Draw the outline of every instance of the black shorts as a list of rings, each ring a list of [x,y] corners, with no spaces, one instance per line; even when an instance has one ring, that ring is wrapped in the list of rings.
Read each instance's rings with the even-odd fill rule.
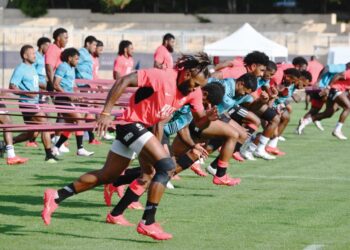
[[[32,109],[36,111],[34,112],[21,112],[23,117],[23,119],[25,123],[31,121],[32,121],[33,116],[35,116],[38,112],[38,107],[32,106],[27,106],[24,104],[19,105],[19,108],[22,109]]]
[[[54,103],[56,104],[54,105],[69,106],[73,107],[75,106],[72,102],[69,97],[55,97]]]
[[[116,134],[117,132],[116,139],[112,145],[111,151],[117,154],[127,158],[132,159],[135,157],[135,154],[139,154],[143,148],[150,138],[154,136],[143,124],[139,123],[130,123],[132,124],[120,125],[116,125]]]
[[[235,105],[235,106],[228,110],[228,112],[227,112],[231,119],[235,121],[239,124],[242,124],[244,119],[248,116],[248,110],[238,105]]]
[[[219,117],[219,120],[225,123],[229,123],[231,119],[232,118],[227,117],[225,114],[221,114]]]
[[[328,95],[327,101],[329,101],[334,102],[334,101],[338,96],[342,94],[342,91],[337,90],[333,88],[331,88]]]
[[[194,121],[192,121],[189,125],[189,129],[191,137],[195,139],[200,139],[202,131],[202,130],[195,126]]]

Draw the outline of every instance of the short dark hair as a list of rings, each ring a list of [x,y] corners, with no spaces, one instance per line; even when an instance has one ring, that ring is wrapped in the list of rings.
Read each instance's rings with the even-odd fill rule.
[[[123,55],[124,53],[125,48],[128,48],[131,44],[132,46],[132,42],[128,40],[122,40],[119,44],[118,56],[119,55]]]
[[[173,39],[175,39],[175,36],[174,35],[170,33],[166,33],[163,37],[163,43],[164,45],[165,41]]]
[[[299,66],[304,65],[308,65],[308,63],[306,59],[304,57],[298,56],[299,57],[295,57],[292,62],[292,63],[294,66],[299,65]]]
[[[272,70],[277,71],[277,67],[276,63],[270,60],[269,60],[266,66],[267,70],[272,71]]]
[[[349,62],[347,63],[346,63],[345,67],[346,65],[346,69],[349,69],[350,67],[350,62]]]
[[[21,47],[20,51],[20,55],[22,59],[23,61],[24,59],[24,55],[28,49],[34,49],[33,46],[29,45],[25,45]]]
[[[53,33],[53,39],[56,41],[58,37],[62,34],[67,33],[67,30],[63,28],[60,28],[56,29]]]
[[[74,48],[68,48],[64,50],[61,54],[61,61],[64,62],[68,62],[68,58],[77,55],[79,56],[80,54],[78,50]]]
[[[300,72],[300,76],[305,78],[311,82],[312,80],[312,76],[310,72],[306,70],[304,70]]]
[[[252,90],[252,92],[256,91],[257,87],[257,78],[254,74],[250,73],[247,73],[241,76],[236,80],[237,82],[239,81],[243,82],[245,87]]]
[[[103,47],[104,45],[102,41],[101,40],[97,40],[97,47]]]
[[[49,38],[45,37],[42,37],[38,39],[37,42],[37,47],[40,48],[43,44],[47,43],[51,43],[51,40]]]
[[[224,93],[225,95],[225,90],[224,86],[219,83],[214,81],[209,84],[205,85],[202,89],[203,90],[207,92],[208,92],[207,100],[213,105],[217,105],[221,103],[223,99]]]
[[[97,40],[96,37],[89,35],[91,36],[87,36],[84,41],[84,47],[86,47],[87,43],[92,44],[90,43],[96,42],[97,44]]]
[[[299,70],[298,70],[294,68],[289,68],[285,70],[284,71],[284,75],[290,75],[295,77],[300,78],[301,75]]]
[[[269,62],[269,58],[265,53],[258,51],[253,51],[245,56],[244,60],[244,64],[247,66],[254,64],[258,64],[262,65],[267,66],[268,62]]]

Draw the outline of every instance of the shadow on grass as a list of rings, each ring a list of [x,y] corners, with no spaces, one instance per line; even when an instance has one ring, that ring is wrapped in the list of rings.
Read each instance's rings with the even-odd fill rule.
[[[15,225],[3,224],[1,225],[0,226],[0,234],[8,235],[12,235],[19,236],[27,235],[27,233],[25,233],[21,230],[25,227],[23,226]]]
[[[40,211],[31,211],[25,210],[19,207],[11,206],[0,206],[0,214],[4,215],[20,217],[24,217],[26,216],[38,218],[38,220],[41,220],[40,215]],[[54,213],[54,218],[67,219],[73,219],[89,221],[94,222],[98,222],[105,223],[101,220],[96,220],[90,218],[92,217],[100,217],[100,215],[98,214],[81,214],[83,213],[75,214],[65,213],[59,212]]]
[[[3,202],[7,202],[19,204],[40,205],[44,204],[43,203],[43,196],[39,196],[21,195],[0,195],[0,201]],[[85,202],[86,201],[72,201],[66,200],[63,205],[64,207],[75,208],[80,208],[84,207],[97,208],[104,207],[106,206],[101,203],[101,204]]]
[[[52,232],[40,230],[34,230],[32,231],[23,229],[26,227],[17,225],[2,224],[1,226],[0,224],[0,234],[6,235],[17,236],[31,235],[34,233],[44,234],[48,235],[52,235],[65,236],[79,238],[86,239],[109,240],[122,241],[129,242],[152,244],[156,244],[159,243],[155,241],[139,240],[132,239],[118,238],[107,238],[95,237],[84,235],[56,232]]]
[[[69,172],[71,172],[84,173],[89,172],[100,168],[97,167],[95,168],[70,168],[64,169],[64,171]],[[102,165],[101,166],[102,168]]]
[[[166,195],[175,196],[186,196],[201,197],[214,197],[214,195],[210,194],[204,194],[192,193],[188,193],[184,194],[176,193],[167,192]]]

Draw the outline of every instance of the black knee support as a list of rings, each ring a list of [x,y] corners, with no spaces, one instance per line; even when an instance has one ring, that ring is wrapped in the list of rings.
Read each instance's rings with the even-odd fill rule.
[[[221,138],[213,138],[215,139],[210,139],[208,143],[208,146],[212,148],[213,151],[217,150],[219,148],[224,144],[225,140]]]
[[[174,161],[170,158],[163,158],[155,163],[154,167],[156,172],[155,176],[153,177],[153,181],[156,182],[158,182],[166,186],[166,185],[173,173],[176,167]]]
[[[189,157],[188,156],[187,154],[184,154],[179,157],[178,156],[177,162],[178,166],[179,164],[183,170],[187,169],[188,168],[192,165],[193,165],[194,161]]]
[[[277,114],[277,111],[276,110],[272,108],[268,108],[262,115],[261,118],[269,122],[271,122]]]

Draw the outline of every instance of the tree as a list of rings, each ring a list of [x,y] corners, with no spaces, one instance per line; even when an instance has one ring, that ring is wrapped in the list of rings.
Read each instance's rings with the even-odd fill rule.
[[[27,16],[33,17],[37,17],[45,15],[47,13],[48,5],[48,0],[13,0],[14,5],[22,11],[22,13],[26,15]]]

